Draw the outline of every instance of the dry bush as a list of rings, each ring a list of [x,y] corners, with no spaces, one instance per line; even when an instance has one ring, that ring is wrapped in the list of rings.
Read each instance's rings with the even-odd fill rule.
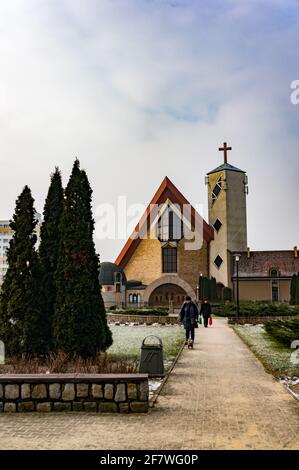
[[[81,357],[74,357],[62,352],[50,353],[46,358],[32,358],[25,356],[19,358],[13,357],[8,359],[6,365],[0,365],[0,373],[29,374],[52,373],[86,373],[90,374],[105,373],[136,373],[138,368],[138,364],[137,360],[126,358],[111,359],[107,353],[99,354],[96,358],[84,359]]]

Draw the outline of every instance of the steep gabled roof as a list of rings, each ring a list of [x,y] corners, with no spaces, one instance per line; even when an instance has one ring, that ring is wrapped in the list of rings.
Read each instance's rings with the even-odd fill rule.
[[[160,205],[169,200],[174,204],[178,204],[181,208],[185,205],[190,205],[191,213],[191,226],[194,231],[194,226],[198,227],[202,227],[202,233],[205,241],[210,242],[214,237],[214,232],[213,230],[198,213],[189,202],[169,179],[168,177],[165,177],[151,201],[136,227],[133,233],[124,246],[116,260],[115,263],[125,269],[125,267],[141,241],[141,239],[138,235],[141,231],[148,230],[150,226],[150,216],[154,205]]]

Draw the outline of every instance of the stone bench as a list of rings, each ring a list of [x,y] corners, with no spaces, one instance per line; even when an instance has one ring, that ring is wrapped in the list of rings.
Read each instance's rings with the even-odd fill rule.
[[[149,405],[149,387],[147,374],[0,374],[0,412],[52,412],[73,411],[127,413],[144,413],[148,411]]]

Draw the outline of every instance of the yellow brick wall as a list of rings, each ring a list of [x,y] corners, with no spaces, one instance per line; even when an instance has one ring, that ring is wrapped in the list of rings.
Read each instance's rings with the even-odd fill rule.
[[[147,238],[149,239],[142,240],[128,263],[124,270],[126,275],[127,280],[137,280],[142,281],[146,286],[163,276],[162,269],[162,260],[161,243],[156,239]],[[208,263],[208,245],[204,241],[202,248],[198,250],[184,250],[185,242],[183,239],[178,245],[178,276],[190,284],[195,289],[198,283],[199,274],[207,275]],[[189,239],[186,243],[190,243]]]
[[[208,244],[204,241],[201,250],[185,250],[184,247],[185,243],[189,243],[183,240],[179,243],[178,252],[178,273],[179,277],[188,283],[195,290],[197,285],[199,281],[199,277],[202,272],[204,277],[208,275]]]
[[[152,239],[148,238],[141,241],[130,260],[129,261],[124,270],[126,275],[127,280],[137,280],[142,281],[145,285],[149,284],[160,277],[162,270],[161,247],[160,242],[156,239]]]

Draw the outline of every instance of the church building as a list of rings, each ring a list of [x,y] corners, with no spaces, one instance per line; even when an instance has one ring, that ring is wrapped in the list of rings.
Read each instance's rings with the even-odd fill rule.
[[[170,180],[165,177],[131,236],[126,243],[114,263],[101,263],[99,280],[106,306],[117,305],[180,306],[186,295],[190,295],[194,300],[199,299],[199,283],[202,276],[215,278],[219,286],[231,287],[235,298],[237,278],[238,279],[240,300],[289,301],[291,277],[299,272],[299,261],[297,247],[289,251],[251,251],[247,244],[246,198],[248,193],[248,179],[245,172],[227,162],[227,151],[232,148],[225,143],[219,150],[224,151],[224,163],[207,174],[205,180],[208,196],[208,206],[209,222],[205,221]]]

